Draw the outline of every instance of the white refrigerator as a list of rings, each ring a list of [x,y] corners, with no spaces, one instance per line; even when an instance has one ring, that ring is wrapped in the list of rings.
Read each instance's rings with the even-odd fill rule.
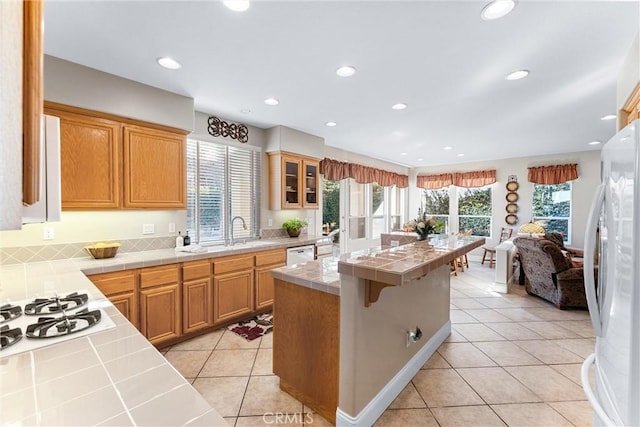
[[[588,218],[585,239],[585,287],[590,314],[596,337],[595,353],[586,358],[582,368],[582,385],[594,411],[594,425],[614,426],[612,425],[640,426],[640,222],[635,219],[636,212],[640,213],[640,120],[636,120],[619,132],[603,146],[601,157],[601,170],[602,182],[597,189]],[[598,261],[598,281],[597,286],[593,276],[586,272],[593,271],[594,261]],[[590,384],[589,374],[592,364],[595,378],[594,384]],[[598,247],[598,259],[589,255]]]

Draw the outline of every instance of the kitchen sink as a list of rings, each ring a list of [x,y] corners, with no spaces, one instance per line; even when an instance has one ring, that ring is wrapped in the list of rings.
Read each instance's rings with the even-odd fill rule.
[[[253,248],[271,245],[275,243],[273,241],[261,240],[254,240],[256,241],[238,242],[233,245],[221,245],[211,246],[207,247],[207,252],[211,253],[235,250]]]

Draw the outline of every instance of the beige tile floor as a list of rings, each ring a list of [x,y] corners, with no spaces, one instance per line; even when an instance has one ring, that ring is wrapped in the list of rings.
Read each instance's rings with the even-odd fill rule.
[[[452,276],[452,292],[451,305],[452,334],[377,421],[376,426],[558,426],[571,425],[586,426],[592,424],[592,411],[580,386],[580,365],[593,349],[595,341],[587,311],[561,311],[537,297],[528,296],[520,286],[512,286],[508,295],[492,292],[494,270],[473,261],[471,267],[457,277]],[[272,336],[268,335],[250,342],[228,331],[220,330],[162,350],[166,357],[232,426],[279,425],[330,425],[300,402],[278,389],[278,377],[272,374]]]

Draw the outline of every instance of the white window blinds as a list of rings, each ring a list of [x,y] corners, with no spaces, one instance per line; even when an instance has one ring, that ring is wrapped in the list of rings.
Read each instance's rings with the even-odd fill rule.
[[[259,235],[260,181],[260,152],[207,141],[187,140],[187,227],[191,230],[195,230],[194,235],[199,243],[221,243],[230,238],[230,222],[233,217],[240,216],[246,221],[247,230],[243,229],[241,221],[235,221],[234,238],[255,238]]]

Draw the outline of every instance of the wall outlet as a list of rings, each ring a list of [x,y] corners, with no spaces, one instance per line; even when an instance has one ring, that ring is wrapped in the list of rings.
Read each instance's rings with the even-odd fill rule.
[[[142,234],[145,235],[155,234],[155,229],[154,224],[143,224],[142,227]]]
[[[43,240],[53,240],[54,238],[54,228],[52,227],[44,227],[43,230]]]
[[[273,226],[273,219],[269,218],[268,221],[268,225],[269,227]]]
[[[175,223],[169,223],[169,233],[175,233],[176,231],[176,227]]]

